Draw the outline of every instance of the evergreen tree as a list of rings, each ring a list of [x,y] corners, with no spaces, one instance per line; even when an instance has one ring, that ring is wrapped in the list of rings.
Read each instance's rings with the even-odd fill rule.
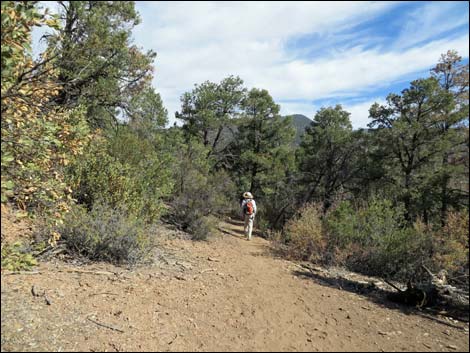
[[[387,98],[387,106],[381,106],[375,103],[370,109],[370,116],[373,120],[368,126],[381,129],[377,142],[383,149],[384,155],[388,157],[385,161],[388,167],[388,175],[394,186],[400,200],[404,202],[407,220],[412,221],[420,214],[427,220],[434,201],[428,197],[427,184],[433,175],[434,159],[442,153],[443,132],[440,128],[445,118],[444,112],[452,110],[454,106],[454,99],[450,93],[441,88],[437,80],[432,78],[413,81],[410,88],[403,90],[401,95],[391,94]]]
[[[450,50],[445,54],[441,55],[439,62],[431,71],[431,75],[436,78],[443,89],[453,95],[456,104],[452,110],[450,108],[442,112],[443,116],[442,122],[439,125],[442,135],[442,154],[441,159],[437,161],[437,171],[434,183],[430,189],[434,193],[439,190],[437,197],[440,203],[440,214],[441,224],[444,225],[447,215],[449,207],[460,208],[462,204],[465,205],[468,199],[468,191],[459,184],[459,180],[466,178],[468,179],[468,156],[468,135],[468,127],[464,123],[468,120],[469,108],[469,66],[461,63],[462,59],[456,52]]]
[[[243,81],[238,77],[229,76],[217,84],[212,82],[207,81],[200,85],[195,85],[195,88],[190,92],[186,92],[181,98],[182,105],[181,112],[176,112],[176,117],[184,122],[183,129],[188,140],[190,136],[194,136],[208,148],[207,158],[212,156],[216,165],[223,157],[222,149],[227,146],[227,139],[226,135],[232,127],[232,120],[238,115],[240,108],[240,104],[244,96],[246,90],[243,86]]]
[[[325,211],[331,206],[335,193],[344,186],[347,181],[351,179],[354,170],[352,157],[353,158],[355,151],[352,138],[352,126],[349,118],[350,113],[344,110],[339,104],[334,107],[322,108],[315,116],[311,125],[306,131],[303,137],[298,155],[300,176],[300,181],[303,186],[303,202],[322,201]]]
[[[293,152],[291,146],[295,133],[291,119],[282,119],[279,113],[280,109],[279,105],[275,104],[268,91],[254,88],[250,91],[242,104],[243,114],[239,122],[238,131],[230,147],[232,162],[232,171],[238,182],[239,192],[248,190],[259,198],[274,194],[283,187],[289,171],[293,168]]]
[[[132,1],[59,1],[61,10],[60,17],[63,25],[58,32],[48,37],[49,47],[54,47],[58,54],[57,63],[59,70],[59,78],[62,88],[56,100],[57,105],[73,107],[81,103],[87,108],[87,119],[93,126],[104,127],[115,121],[120,114],[126,116],[129,112],[129,105],[132,97],[147,87],[152,77],[152,63],[156,53],[149,51],[143,54],[136,45],[131,44],[131,30],[141,21]]]

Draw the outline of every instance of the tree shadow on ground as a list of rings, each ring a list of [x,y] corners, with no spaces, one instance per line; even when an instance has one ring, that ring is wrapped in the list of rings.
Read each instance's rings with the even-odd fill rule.
[[[243,227],[244,225],[244,221],[242,220],[238,220],[233,218],[229,218],[224,220],[225,222],[233,225],[241,226]]]
[[[328,277],[319,272],[315,272],[313,269],[307,270],[302,270],[293,270],[293,274],[301,278],[313,280],[316,283],[325,286],[358,294],[383,307],[392,310],[398,310],[407,315],[418,315],[425,318],[453,328],[463,329],[463,328],[448,322],[437,316],[441,311],[446,311],[445,316],[451,317],[460,321],[469,322],[468,312],[465,313],[459,310],[454,310],[444,307],[433,306],[433,307],[418,308],[414,306],[409,306],[390,301],[387,297],[392,291],[383,290],[370,283],[364,284],[364,283],[340,277]]]
[[[235,229],[230,229],[230,231],[222,228],[220,227],[218,227],[218,229],[221,233],[239,238],[245,238],[245,236],[243,230]]]
[[[219,227],[219,230],[223,233],[229,235],[240,235],[245,236],[244,231],[244,221],[231,218],[229,218],[224,220],[226,223],[240,227],[242,227],[238,229],[234,228],[230,228],[229,230]],[[264,233],[259,230],[254,228],[252,232],[252,235],[258,237],[266,239]]]
[[[346,291],[360,295],[382,307],[392,310],[398,310],[407,315],[418,315],[422,317],[450,327],[457,328],[462,330],[463,328],[446,321],[441,315],[453,318],[463,322],[469,323],[469,313],[470,312],[442,305],[435,305],[430,307],[418,308],[415,306],[408,305],[391,301],[388,297],[391,293],[396,293],[395,289],[386,290],[376,287],[373,282],[367,283],[342,277],[338,275],[330,277],[312,268],[304,269],[298,264],[298,269],[292,271],[292,274],[303,279],[309,279],[320,285]],[[271,246],[265,246],[262,252],[257,253],[256,255],[286,260],[286,254],[285,249],[281,246],[273,246],[271,242]]]

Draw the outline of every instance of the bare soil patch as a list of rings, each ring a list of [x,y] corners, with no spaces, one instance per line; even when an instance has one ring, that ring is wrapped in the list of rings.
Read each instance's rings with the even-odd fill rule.
[[[57,259],[41,263],[34,274],[1,274],[1,347],[2,351],[382,351],[469,351],[468,323],[454,320],[445,316],[431,315],[398,305],[382,302],[362,293],[331,285],[321,278],[306,275],[298,265],[271,255],[268,241],[257,236],[250,241],[243,239],[241,222],[233,221],[220,224],[221,233],[205,242],[195,242],[177,237],[171,231],[159,235],[161,245],[155,252],[155,263],[131,269],[98,263],[77,266]]]

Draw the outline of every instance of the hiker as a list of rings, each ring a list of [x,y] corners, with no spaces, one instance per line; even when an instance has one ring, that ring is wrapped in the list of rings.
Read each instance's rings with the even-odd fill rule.
[[[253,196],[250,192],[245,192],[243,195],[243,200],[241,204],[241,209],[242,207],[244,218],[244,232],[248,240],[251,240],[254,219],[257,211],[255,199],[254,201]]]

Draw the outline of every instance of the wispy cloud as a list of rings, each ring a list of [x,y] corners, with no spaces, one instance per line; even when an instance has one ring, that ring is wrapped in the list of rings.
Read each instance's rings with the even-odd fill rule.
[[[457,33],[468,33],[469,14],[468,11],[468,3],[456,1],[434,1],[423,4],[409,13],[404,13],[403,26],[399,36],[394,44],[396,48],[407,48],[426,41],[438,39],[443,35],[453,36]]]
[[[468,16],[459,17],[451,3],[425,3],[410,13],[400,9],[404,3],[394,2],[351,2],[347,3],[313,2],[195,2],[138,2],[137,7],[143,19],[142,24],[135,31],[136,42],[146,48],[151,48],[157,51],[155,84],[171,114],[179,108],[179,97],[195,84],[206,80],[217,81],[231,74],[240,76],[248,87],[258,87],[268,89],[275,99],[281,103],[282,112],[291,113],[297,112],[312,117],[313,101],[326,98],[362,97],[364,101],[370,99],[376,89],[381,89],[416,72],[427,70],[435,64],[441,54],[451,48],[468,54],[468,32],[455,34],[450,38],[437,36],[468,21]],[[392,16],[397,27],[397,20],[401,27],[394,38],[385,37],[368,22],[380,27],[380,19]],[[438,9],[443,17],[448,11],[452,16],[439,22],[442,26],[436,25]],[[360,106],[354,106],[357,112]]]
[[[384,90],[401,82],[406,86],[408,81],[429,70],[448,49],[456,49],[464,58],[468,58],[469,45],[468,16],[468,4],[464,2],[234,2],[161,2],[137,1],[136,6],[142,18],[142,23],[134,29],[134,40],[140,47],[157,51],[154,84],[170,114],[170,123],[174,122],[174,112],[180,109],[180,95],[207,80],[217,82],[229,75],[239,75],[248,87],[266,88],[281,106],[283,114],[300,113],[312,118],[321,101],[327,100],[333,104],[342,103],[354,110],[355,126],[362,126],[366,105],[379,97],[385,98]]]

